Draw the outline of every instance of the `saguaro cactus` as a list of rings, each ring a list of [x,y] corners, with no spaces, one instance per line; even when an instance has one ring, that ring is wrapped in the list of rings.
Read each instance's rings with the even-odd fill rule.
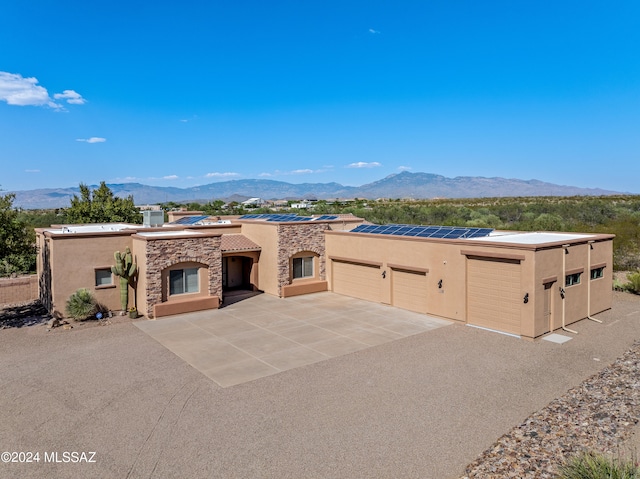
[[[111,267],[112,273],[120,278],[120,295],[122,310],[126,312],[128,304],[128,286],[135,288],[135,280],[137,273],[137,265],[133,262],[133,258],[130,249],[127,247],[124,253],[117,251],[114,254],[116,265]]]

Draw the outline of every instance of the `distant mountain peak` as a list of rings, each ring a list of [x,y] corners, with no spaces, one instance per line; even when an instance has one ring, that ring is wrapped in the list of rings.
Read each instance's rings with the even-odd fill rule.
[[[379,180],[357,187],[345,186],[335,182],[294,184],[270,179],[237,179],[196,186],[190,188],[158,187],[134,183],[108,184],[116,196],[133,196],[136,204],[145,204],[169,202],[202,202],[233,197],[258,197],[266,199],[305,199],[309,198],[328,199],[356,197],[372,199],[381,198],[412,198],[417,199],[528,196],[560,196],[621,194],[614,191],[551,184],[534,179],[528,180],[462,176],[451,178],[431,173],[403,171],[391,174]],[[68,207],[73,196],[78,193],[78,187],[16,191],[15,206],[28,209]]]

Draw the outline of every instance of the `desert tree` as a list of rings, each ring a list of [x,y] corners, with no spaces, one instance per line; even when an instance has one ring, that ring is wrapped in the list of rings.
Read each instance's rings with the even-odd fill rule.
[[[141,215],[134,203],[133,196],[130,195],[126,198],[116,197],[103,180],[98,188],[91,190],[90,187],[82,183],[79,185],[80,195],[75,195],[71,200],[71,205],[66,211],[66,221],[71,224],[92,223],[107,223],[114,222],[137,223],[141,223]]]
[[[15,194],[9,193],[4,195],[0,195],[0,276],[7,276],[17,273],[25,273],[35,271],[36,255],[36,249],[34,235],[27,227],[25,223],[20,219],[18,210],[12,205],[15,198]]]

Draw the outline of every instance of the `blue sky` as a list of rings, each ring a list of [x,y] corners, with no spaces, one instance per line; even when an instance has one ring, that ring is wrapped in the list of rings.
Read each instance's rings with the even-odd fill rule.
[[[640,1],[420,1],[175,1],[103,2],[34,0],[3,2],[0,35],[0,189],[11,190],[124,182],[183,187],[230,179],[267,178],[295,183],[335,181],[347,185],[361,185],[404,170],[454,176],[499,176],[640,193]]]

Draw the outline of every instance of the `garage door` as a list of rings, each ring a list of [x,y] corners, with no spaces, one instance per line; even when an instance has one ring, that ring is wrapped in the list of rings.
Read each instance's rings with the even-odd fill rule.
[[[491,329],[521,335],[520,317],[522,296],[520,282],[520,263],[516,261],[484,259],[471,259],[467,261],[468,272],[467,277],[467,299],[468,323]]]
[[[427,313],[427,273],[421,272],[404,270],[392,269],[392,305],[400,308],[422,313]]]
[[[369,301],[380,302],[381,296],[381,274],[379,266],[333,260],[332,263],[332,282],[333,292]]]

